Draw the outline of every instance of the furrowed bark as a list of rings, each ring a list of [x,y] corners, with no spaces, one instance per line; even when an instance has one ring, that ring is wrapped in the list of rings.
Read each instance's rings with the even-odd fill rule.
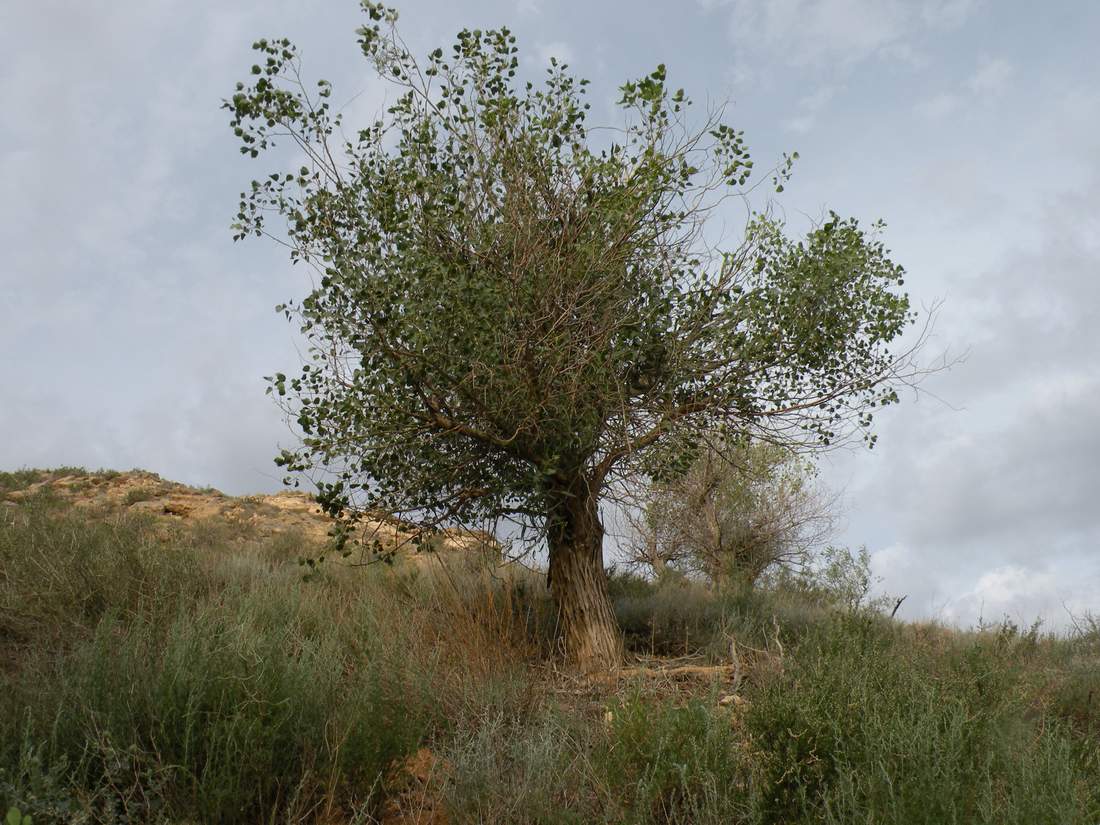
[[[622,636],[612,609],[603,562],[603,527],[599,518],[597,493],[582,481],[556,493],[549,521],[549,584],[559,612],[561,638],[567,659],[582,672],[607,671],[618,667],[622,663],[623,649]]]

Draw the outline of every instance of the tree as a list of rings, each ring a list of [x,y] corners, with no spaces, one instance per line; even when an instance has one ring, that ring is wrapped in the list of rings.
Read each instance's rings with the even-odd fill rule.
[[[783,446],[741,438],[731,443],[708,446],[684,474],[648,486],[629,553],[631,561],[648,567],[659,575],[669,570],[702,577],[718,585],[754,586],[765,572],[776,567],[800,568],[808,562],[811,549],[821,544],[833,528],[833,503],[813,482],[815,472],[812,465]]]
[[[888,349],[914,317],[900,287],[904,270],[891,261],[877,233],[834,215],[797,243],[768,214],[754,214],[737,248],[725,253],[706,244],[706,219],[726,198],[746,193],[754,169],[741,132],[724,123],[720,112],[694,119],[685,93],[667,87],[665,66],[621,87],[622,126],[602,130],[589,126],[585,84],[554,60],[541,84],[521,82],[515,37],[506,30],[460,32],[450,52],[438,48],[418,63],[396,31],[396,11],[364,1],[368,23],[357,31],[363,54],[398,93],[381,119],[345,136],[329,83],[305,84],[296,48],[286,39],[257,41],[260,61],[225,104],[242,152],[253,157],[287,139],[302,161],[254,182],[241,198],[235,236],[270,235],[288,246],[291,259],[315,267],[317,280],[307,298],[278,308],[300,322],[310,355],[297,377],[275,374],[270,387],[302,432],[301,444],[276,460],[290,472],[325,471],[317,498],[330,513],[385,509],[428,526],[513,520],[548,549],[548,584],[559,606],[564,650],[583,669],[612,666],[621,659],[621,640],[606,589],[600,499],[620,481],[640,473],[672,474],[691,465],[703,431],[766,432],[776,438],[833,443],[854,427],[866,431],[874,408],[897,401],[896,385],[911,375],[909,356]],[[760,178],[781,190],[794,157]],[[271,215],[285,220],[285,229],[268,230]]]

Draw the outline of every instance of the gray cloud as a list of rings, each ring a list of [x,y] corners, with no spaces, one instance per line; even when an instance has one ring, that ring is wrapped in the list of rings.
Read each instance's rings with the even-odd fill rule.
[[[932,381],[935,390],[963,408],[958,410],[924,403],[901,412],[882,435],[887,458],[859,468],[852,496],[859,504],[889,515],[890,544],[877,561],[887,589],[918,592],[913,608],[973,622],[981,614],[1008,612],[1029,620],[1040,614],[1055,623],[1066,622],[1065,602],[1082,610],[1100,604],[1100,515],[1095,492],[1100,464],[1100,341],[1097,337],[1100,307],[1098,228],[1095,215],[1083,207],[1100,197],[1099,174],[1082,189],[1051,201],[1039,226],[1037,249],[1007,247],[992,269],[975,273],[955,289],[944,318],[973,348],[965,363]]]
[[[850,67],[872,56],[920,62],[911,40],[925,28],[952,29],[962,25],[976,12],[980,4],[971,0],[931,0],[920,5],[904,0],[731,0],[725,3],[704,3],[707,8],[722,7],[729,11],[729,29],[734,43],[742,50],[767,55],[769,59],[797,66],[818,66],[835,63]]]

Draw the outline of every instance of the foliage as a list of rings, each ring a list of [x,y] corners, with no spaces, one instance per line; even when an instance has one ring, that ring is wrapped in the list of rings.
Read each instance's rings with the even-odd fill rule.
[[[901,600],[892,599],[887,593],[872,597],[873,586],[879,581],[872,572],[870,552],[863,545],[854,551],[849,547],[830,545],[813,555],[807,564],[796,570],[776,569],[766,577],[772,585],[799,592],[803,598],[850,612],[879,612],[889,609],[892,601],[897,606]]]
[[[782,644],[796,643],[818,623],[830,621],[832,608],[829,603],[807,595],[802,588],[775,587],[714,589],[698,582],[668,578],[653,581],[629,573],[612,576],[610,589],[616,615],[632,651],[649,656],[700,657],[718,663],[729,660],[732,644],[768,649],[779,638]]]
[[[125,503],[129,505],[153,499],[156,495],[156,491],[152,488],[148,487],[134,488],[128,491],[124,499]]]
[[[150,520],[129,515],[112,521],[91,521],[78,511],[66,510],[48,497],[35,497],[18,507],[0,533],[0,644],[15,645],[48,643],[90,630],[111,611],[124,611],[134,616],[172,610],[189,595],[186,586],[193,581],[194,557],[178,545],[163,546],[152,533]]]
[[[599,762],[611,785],[633,789],[631,804],[635,818],[645,821],[691,821],[691,813],[715,790],[731,802],[745,785],[746,774],[737,743],[729,734],[728,720],[716,713],[706,698],[695,698],[680,706],[649,699],[636,692],[617,702],[608,712],[610,730],[604,752],[599,754]]]
[[[42,480],[43,475],[40,471],[23,468],[19,470],[0,473],[0,492],[9,492],[23,489],[38,481]]]
[[[419,677],[392,660],[371,612],[348,597],[329,607],[299,581],[293,561],[283,561],[281,575],[252,575],[241,556],[225,556],[207,549],[201,565],[184,537],[167,548],[152,533],[148,522],[134,518],[101,525],[33,503],[21,507],[14,526],[0,533],[3,578],[0,636],[18,667],[5,681],[0,727],[0,790],[44,822],[179,821],[182,816],[222,822],[251,822],[276,809],[302,815],[324,802],[331,776],[348,785],[343,802],[368,807],[378,796],[386,767],[420,740],[430,715]]]
[[[781,446],[743,439],[725,444],[710,444],[685,473],[670,480],[653,482],[645,493],[642,516],[637,522],[629,559],[663,576],[669,569],[695,575],[720,585],[753,586],[768,569],[778,565],[796,569],[808,564],[811,549],[823,540],[832,527],[831,503],[813,483],[814,467]]]
[[[1013,650],[992,634],[968,640],[943,652],[900,642],[889,626],[866,615],[842,614],[842,618],[821,626],[774,682],[766,686],[751,704],[744,721],[758,755],[757,791],[761,822],[892,823],[1085,823],[1095,816],[1100,799],[1087,788],[1085,776],[1097,766],[1083,764],[1073,741],[1056,721],[1035,730],[1029,722],[1023,669]]]

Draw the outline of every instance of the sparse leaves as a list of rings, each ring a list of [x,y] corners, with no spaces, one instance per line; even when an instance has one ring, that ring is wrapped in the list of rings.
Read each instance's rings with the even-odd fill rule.
[[[799,570],[809,561],[811,549],[820,544],[833,528],[832,503],[814,483],[814,467],[781,446],[744,439],[725,442],[714,438],[708,444],[680,456],[691,459],[685,469],[667,478],[655,480],[646,491],[629,556],[631,561],[659,574],[667,570],[700,577],[718,586],[752,587],[767,571],[778,567]]]

